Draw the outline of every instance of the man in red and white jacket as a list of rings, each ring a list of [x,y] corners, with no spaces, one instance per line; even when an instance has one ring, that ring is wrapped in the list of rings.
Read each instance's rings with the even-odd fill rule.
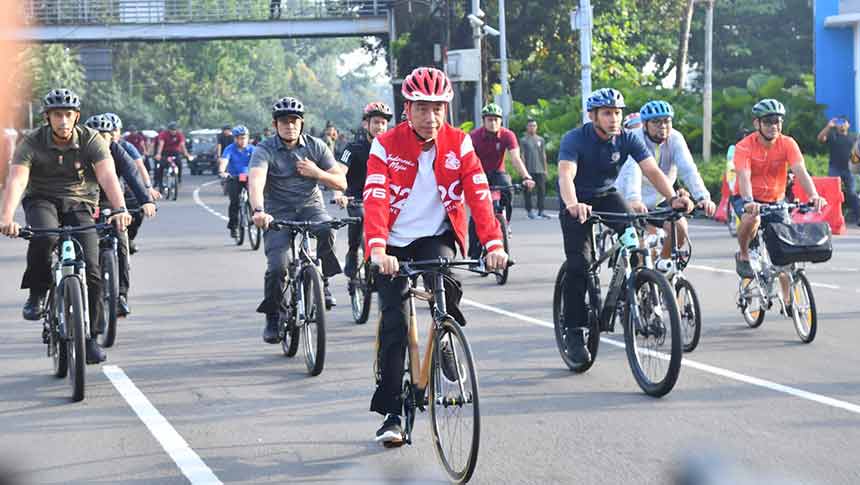
[[[399,261],[455,257],[457,245],[464,252],[469,220],[462,200],[468,203],[476,222],[479,239],[488,251],[485,263],[490,271],[507,266],[508,255],[504,252],[499,225],[494,216],[487,180],[467,134],[445,123],[448,105],[453,96],[451,83],[443,72],[433,68],[416,68],[403,82],[402,93],[406,100],[407,121],[373,140],[367,166],[367,176],[363,195],[365,215],[364,224],[366,252],[384,275],[392,275],[399,270]],[[392,447],[404,443],[399,417],[402,411],[401,382],[407,342],[408,301],[403,298],[408,284],[407,279],[382,276],[376,282],[382,315],[378,359],[380,378],[369,409],[387,417],[376,434],[376,440]],[[446,288],[449,312],[457,317],[460,288],[452,284]]]

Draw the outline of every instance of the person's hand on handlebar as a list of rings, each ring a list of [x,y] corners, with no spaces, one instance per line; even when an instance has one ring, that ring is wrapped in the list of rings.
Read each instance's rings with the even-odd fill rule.
[[[716,206],[714,202],[708,199],[704,199],[699,202],[697,206],[698,208],[702,209],[707,217],[713,217],[716,211]]]
[[[584,203],[576,202],[578,203],[571,204],[566,207],[566,209],[573,218],[578,219],[580,223],[585,223],[585,222],[591,214],[592,208],[590,205]]]
[[[380,274],[391,275],[396,274],[399,270],[399,262],[397,258],[386,253],[385,248],[381,247],[374,247],[371,252],[370,261],[378,266]]]
[[[13,238],[18,236],[20,230],[20,226],[12,219],[7,220],[0,220],[0,234]]]
[[[634,201],[630,202],[630,208],[633,212],[642,214],[647,213],[648,213],[648,209],[646,205],[641,201],[637,200],[638,201]]]
[[[335,204],[342,208],[346,208],[349,202],[349,197],[346,196],[342,194],[338,194],[340,195],[335,196],[333,200],[334,200]]]
[[[688,213],[694,210],[695,206],[692,200],[688,196],[680,195],[673,198],[671,202],[671,207],[674,209],[679,209],[683,210]]]
[[[115,225],[117,231],[121,232],[125,231],[127,226],[131,224],[132,220],[132,217],[127,211],[123,210],[120,212],[116,212],[109,217],[108,216],[107,222]]]
[[[252,217],[252,220],[256,227],[264,230],[268,229],[269,225],[275,219],[270,215],[263,211],[257,212],[255,211]]]
[[[760,212],[760,205],[753,201],[744,203],[744,213],[748,214],[752,216],[758,216]]]
[[[485,257],[485,266],[487,270],[491,272],[498,271],[503,271],[507,267],[509,258],[508,254],[504,250],[503,248],[499,248],[487,253]]]
[[[148,218],[153,218],[156,214],[156,207],[155,203],[146,203],[141,205],[141,210],[144,215]]]
[[[819,211],[827,205],[827,200],[822,197],[817,195],[809,198],[808,204],[812,205],[815,210]]]

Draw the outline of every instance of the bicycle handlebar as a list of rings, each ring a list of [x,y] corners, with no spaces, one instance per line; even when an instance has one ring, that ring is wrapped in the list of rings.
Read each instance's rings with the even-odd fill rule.
[[[103,231],[112,228],[113,224],[103,223],[94,224],[81,226],[65,226],[58,228],[49,228],[41,229],[33,228],[28,226],[20,229],[18,236],[23,239],[29,240],[35,237],[57,235],[65,235],[83,232],[91,230]]]
[[[480,259],[452,259],[444,257],[434,259],[411,261],[401,261],[398,272],[391,276],[398,277],[412,277],[419,276],[425,273],[439,272],[439,271],[450,268],[455,269],[461,269],[475,273],[482,274],[493,274],[493,272],[475,268],[476,267],[483,267],[484,261]],[[371,270],[375,272],[379,272],[379,265],[371,261],[370,266]],[[515,263],[513,259],[508,259],[508,267],[512,267]]]
[[[274,221],[269,224],[269,228],[273,230],[278,231],[284,228],[299,230],[306,230],[329,227],[334,229],[338,229],[350,224],[357,224],[362,222],[362,218],[352,217],[344,217],[346,218],[335,219],[324,221],[306,221],[280,220]]]
[[[524,188],[522,184],[512,184],[510,185],[490,185],[489,188],[491,191],[512,190],[516,193],[521,192]]]
[[[783,202],[779,202],[771,204],[759,204],[759,214],[766,214],[786,210],[798,209],[802,212],[807,212],[810,210],[814,209],[814,205],[807,203],[801,203],[795,202],[791,203]]]

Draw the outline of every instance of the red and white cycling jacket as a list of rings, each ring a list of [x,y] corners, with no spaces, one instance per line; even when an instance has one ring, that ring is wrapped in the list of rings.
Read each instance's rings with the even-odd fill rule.
[[[468,231],[468,216],[463,203],[464,196],[476,222],[477,234],[482,244],[490,251],[503,247],[500,228],[494,214],[487,178],[475,153],[469,136],[462,131],[445,124],[440,130],[436,140],[436,155],[434,170],[439,196],[455,234],[461,252],[465,252],[465,242]],[[363,194],[364,204],[364,225],[366,252],[369,256],[373,247],[386,247],[389,233],[410,193],[418,172],[418,160],[422,146],[408,122],[404,122],[374,139],[367,164],[367,175]]]

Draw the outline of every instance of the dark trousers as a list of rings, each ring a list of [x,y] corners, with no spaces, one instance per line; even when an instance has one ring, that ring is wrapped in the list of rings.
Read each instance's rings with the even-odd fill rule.
[[[357,250],[363,245],[364,239],[363,223],[353,224],[348,226],[348,249],[344,269],[344,274],[348,277],[352,277],[357,269],[359,264]],[[349,217],[359,217],[363,219],[364,215],[363,207],[356,207],[348,206],[347,209]]]
[[[228,225],[228,230],[237,227],[240,207],[239,206],[239,199],[241,191],[245,184],[241,182],[235,177],[230,177],[227,181],[227,190],[229,198],[228,217],[229,218]]]
[[[469,238],[468,257],[471,259],[479,259],[483,248],[478,237],[475,225],[474,219],[470,217],[469,226]],[[510,222],[512,211],[512,203],[513,195],[511,190],[500,190],[501,197],[499,203],[505,213],[506,221]],[[490,186],[508,186],[512,185],[512,179],[506,172],[493,172],[488,175],[488,181]],[[495,208],[496,202],[493,203]]]
[[[269,315],[284,311],[283,293],[291,256],[289,252],[291,235],[288,230],[283,229],[279,231],[267,230],[264,234],[264,247],[267,260],[267,267],[264,279],[264,299],[258,307],[257,312]],[[341,266],[333,250],[335,243],[335,231],[331,229],[323,229],[313,232],[317,242],[316,247],[317,255],[321,262],[323,279],[326,279],[337,274],[341,273]],[[292,220],[316,220],[320,221],[331,219],[328,215],[315,209],[304,211]]]
[[[852,210],[855,218],[855,221],[860,222],[860,200],[857,195],[854,177],[847,166],[843,169],[831,165],[828,171],[828,175],[832,177],[837,176],[841,178],[843,186],[843,190],[845,198]]]
[[[140,212],[134,212],[132,215],[132,223],[127,226],[127,235],[129,240],[133,241],[136,237],[141,226],[142,226],[144,219],[144,215]],[[127,192],[125,197],[126,203],[126,207],[129,209],[139,209],[140,205],[135,198],[128,193]]]
[[[27,198],[22,201],[28,226],[39,229],[56,228],[63,226],[77,226],[94,224],[92,205],[68,199],[56,200]],[[21,288],[44,294],[53,285],[52,264],[52,252],[58,241],[58,237],[44,237],[40,236],[29,241],[27,253],[27,267],[23,276]],[[103,312],[102,293],[99,259],[99,238],[94,230],[74,235],[83,248],[86,271],[89,313],[92,336],[97,333]]]
[[[393,278],[389,276],[378,275],[375,280],[379,296],[381,319],[378,335],[378,364],[381,377],[371,401],[370,410],[381,414],[402,414],[403,406],[401,391],[407,345],[407,334],[409,314],[408,282],[406,278]],[[422,238],[405,247],[388,247],[386,252],[402,261],[430,259],[441,257],[453,258],[455,254],[455,240],[452,232],[447,232],[442,235]],[[446,305],[449,314],[464,322],[457,306],[462,295],[459,284],[446,280]],[[433,286],[434,281],[425,279],[425,285],[429,288]]]
[[[162,185],[164,171],[169,167],[168,157],[175,157],[174,162],[177,167],[177,182],[181,182],[182,178],[182,155],[178,153],[162,153],[161,160],[156,162],[157,166],[155,172],[155,183],[156,187],[161,187]]]
[[[565,208],[561,206],[559,216],[563,237],[567,268],[565,283],[564,306],[565,326],[569,328],[587,326],[587,310],[585,305],[586,285],[586,270],[592,262],[592,241],[591,237],[592,227],[590,223],[582,224],[571,216]],[[579,201],[591,205],[594,211],[607,212],[629,212],[628,206],[622,196],[614,191],[586,200]],[[617,232],[623,232],[626,226],[622,223],[611,227]]]
[[[534,181],[535,185],[532,190],[526,190],[524,194],[525,211],[529,212],[533,209],[532,200],[532,196],[535,195],[537,203],[537,209],[539,214],[543,214],[545,205],[546,174],[542,173],[532,173],[531,175]]]
[[[127,297],[130,286],[130,268],[129,245],[129,236],[127,231],[118,234],[117,256],[119,277],[118,280],[119,294]]]

